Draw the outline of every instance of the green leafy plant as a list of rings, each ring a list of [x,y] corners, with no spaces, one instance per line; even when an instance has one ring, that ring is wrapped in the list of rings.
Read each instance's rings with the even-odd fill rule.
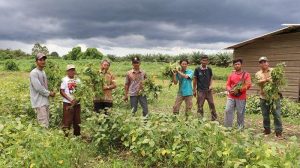
[[[282,98],[281,105],[281,113],[283,117],[300,118],[300,104],[289,99],[285,98],[283,100]]]
[[[4,69],[8,71],[19,71],[19,67],[18,66],[14,61],[10,60],[9,60],[5,62]]]
[[[91,65],[90,65],[84,69],[82,74],[88,77],[89,78],[83,78],[83,79],[88,86],[92,88],[93,93],[95,97],[101,97],[103,94],[104,78],[102,74],[97,71],[93,70]]]
[[[232,60],[232,54],[224,52],[225,53],[217,53],[219,54],[209,56],[209,60],[210,64],[215,65],[221,67],[228,67],[230,64]]]
[[[247,98],[246,109],[246,113],[251,114],[261,114],[260,101],[259,96],[253,95],[252,95]]]
[[[289,142],[284,146],[274,142],[265,142],[260,136],[254,135],[249,129],[243,132],[235,131],[229,132],[223,127],[216,122],[206,122],[196,119],[190,119],[186,121],[170,114],[162,113],[156,113],[145,119],[141,117],[133,117],[129,114],[123,111],[118,110],[112,112],[110,116],[100,115],[95,115],[87,120],[84,128],[91,131],[92,141],[98,147],[99,152],[104,151],[108,152],[115,149],[127,150],[143,163],[144,167],[248,167],[261,167],[265,165],[272,167],[290,167],[293,165],[300,165],[299,161],[300,151],[295,137],[291,138]]]
[[[280,90],[286,83],[284,76],[284,71],[285,63],[280,63],[276,65],[276,66],[271,72],[271,81],[264,84],[264,86],[263,90],[265,94],[266,99],[268,102],[272,107],[274,109],[276,105],[275,102],[281,98],[280,95]]]
[[[84,143],[80,142],[80,139],[74,138],[65,138],[62,131],[54,130],[50,131],[40,127],[30,122],[28,122],[26,118],[7,115],[6,117],[0,116],[0,167],[61,167],[82,167],[86,161],[87,157],[90,154],[84,149],[88,147]]]
[[[63,75],[61,70],[60,69],[59,65],[54,62],[49,60],[50,61],[47,61],[45,69],[44,68],[48,81],[48,88],[51,92],[52,91],[58,92],[60,87],[61,81],[61,79]]]
[[[170,82],[169,87],[172,86],[173,82],[173,71],[175,70],[179,70],[179,67],[177,65],[179,64],[176,62],[174,63],[169,63],[169,65],[165,66],[163,72],[162,71],[162,76],[167,79],[171,81]]]
[[[151,100],[149,101],[156,99],[158,99],[158,95],[162,92],[162,86],[160,85],[155,84],[154,80],[156,79],[152,76],[153,77],[148,77],[142,84],[143,88],[139,94],[145,96],[149,96],[147,97]]]
[[[287,98],[283,98],[281,102],[281,113],[282,117],[300,118],[300,104],[291,100]],[[252,95],[248,97],[246,107],[246,113],[253,114],[261,114],[260,101],[259,96]]]

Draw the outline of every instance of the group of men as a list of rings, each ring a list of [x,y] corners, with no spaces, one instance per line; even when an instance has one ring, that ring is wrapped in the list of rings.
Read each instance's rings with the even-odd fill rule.
[[[213,98],[213,73],[211,67],[208,66],[208,55],[201,56],[200,65],[193,71],[188,68],[190,62],[186,59],[179,60],[180,68],[173,70],[173,84],[179,84],[179,87],[175,103],[173,107],[173,113],[178,115],[182,101],[185,101],[186,107],[185,112],[187,118],[191,114],[193,103],[193,96],[197,98],[197,112],[202,118],[204,114],[203,107],[205,100],[207,100],[211,114],[211,120],[214,121],[218,118]],[[228,78],[226,85],[226,89],[228,93],[225,111],[224,124],[225,127],[233,127],[234,111],[237,111],[237,124],[240,129],[244,128],[244,119],[247,95],[247,91],[251,86],[251,78],[250,74],[242,69],[243,59],[236,59],[232,61],[234,69]],[[36,68],[31,71],[30,76],[30,92],[32,107],[36,110],[38,123],[47,128],[49,125],[49,97],[53,97],[57,94],[48,90],[47,78],[43,69],[46,65],[47,56],[39,52],[36,57]],[[72,124],[73,123],[74,135],[80,135],[80,115],[81,109],[80,104],[73,95],[76,90],[76,85],[81,82],[76,75],[76,69],[74,65],[67,65],[66,72],[66,76],[62,80],[60,90],[60,94],[63,98],[63,129],[67,137]],[[137,112],[138,102],[142,106],[143,116],[148,116],[148,108],[147,97],[141,93],[143,90],[143,83],[147,78],[146,72],[140,69],[141,62],[139,57],[132,58],[132,70],[128,71],[126,75],[124,88],[125,92],[124,99],[125,103],[129,99],[133,114]],[[277,137],[282,137],[282,127],[280,111],[280,101],[276,102],[275,112],[271,111],[270,104],[265,100],[263,88],[266,83],[271,81],[270,75],[272,70],[269,66],[268,61],[266,57],[260,57],[259,62],[261,70],[256,73],[256,77],[260,88],[260,96],[261,108],[263,116],[264,134],[271,134],[270,121],[270,113],[274,114],[275,132]],[[113,106],[112,90],[117,87],[114,75],[109,71],[110,63],[108,60],[103,60],[100,65],[99,74],[104,76],[105,82],[103,88],[103,96],[94,98],[94,111],[98,113],[102,111],[107,112],[107,109]]]
[[[213,97],[212,87],[213,75],[212,70],[208,65],[208,55],[203,55],[200,61],[200,66],[197,66],[194,72],[187,68],[190,62],[186,59],[180,60],[180,70],[173,70],[173,80],[174,84],[179,83],[179,88],[173,111],[174,114],[178,114],[182,102],[185,101],[186,105],[185,113],[187,117],[192,109],[192,100],[193,96],[197,97],[197,111],[200,116],[203,117],[203,107],[205,100],[207,100],[211,114],[211,120],[214,121],[218,118],[215,107]],[[225,109],[224,124],[225,127],[233,127],[234,113],[236,110],[237,118],[237,125],[239,129],[243,129],[244,127],[247,94],[247,90],[252,86],[250,73],[247,72],[242,69],[243,61],[242,59],[237,59],[233,60],[233,70],[229,75],[226,83],[227,101]],[[270,120],[270,113],[274,116],[275,133],[277,138],[282,138],[282,129],[281,112],[280,99],[275,102],[276,109],[272,111],[271,104],[266,100],[264,91],[265,84],[272,81],[271,74],[272,68],[269,67],[268,59],[265,57],[260,57],[258,61],[260,69],[255,75],[260,91],[260,105],[263,116],[263,120],[264,134],[267,135],[271,133]]]

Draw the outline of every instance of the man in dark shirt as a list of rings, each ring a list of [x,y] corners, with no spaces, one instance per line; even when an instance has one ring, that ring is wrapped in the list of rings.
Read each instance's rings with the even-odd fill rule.
[[[211,113],[211,120],[213,121],[217,119],[217,115],[213,99],[212,90],[212,79],[213,75],[212,70],[211,68],[207,66],[208,62],[208,57],[207,55],[203,55],[201,59],[201,65],[195,69],[194,73],[193,88],[193,93],[195,97],[197,96],[198,113],[203,117],[203,106],[206,99],[208,102]]]

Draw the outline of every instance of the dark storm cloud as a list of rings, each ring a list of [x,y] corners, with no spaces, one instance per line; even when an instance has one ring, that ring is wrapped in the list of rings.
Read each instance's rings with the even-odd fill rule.
[[[180,44],[188,46],[191,43],[199,43],[236,42],[279,28],[281,23],[296,23],[300,21],[298,7],[300,4],[297,0],[288,0],[284,1],[276,0],[267,0],[263,1],[257,0],[248,1],[238,0],[157,0],[89,0],[85,1],[81,0],[30,0],[32,1],[20,0],[10,1],[0,0],[0,40],[10,40],[21,41],[29,43],[52,39],[62,39],[66,38],[75,39],[86,39],[98,37],[114,41],[113,45],[121,47],[132,47],[131,43],[135,44],[130,37],[140,36],[146,38],[140,43],[136,43],[139,47],[144,48],[159,46],[172,46],[174,41],[180,41]],[[127,37],[127,41],[117,40],[121,37]]]

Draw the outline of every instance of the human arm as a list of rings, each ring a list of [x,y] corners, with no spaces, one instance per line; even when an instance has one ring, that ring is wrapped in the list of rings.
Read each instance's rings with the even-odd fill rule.
[[[125,101],[127,102],[128,100],[128,94],[129,90],[130,80],[128,73],[126,76],[124,88],[125,91],[124,100]]]
[[[41,84],[38,78],[38,74],[35,72],[31,72],[30,75],[30,83],[35,90],[40,94],[46,97],[53,96],[51,97],[55,96],[55,93],[48,90]]]

